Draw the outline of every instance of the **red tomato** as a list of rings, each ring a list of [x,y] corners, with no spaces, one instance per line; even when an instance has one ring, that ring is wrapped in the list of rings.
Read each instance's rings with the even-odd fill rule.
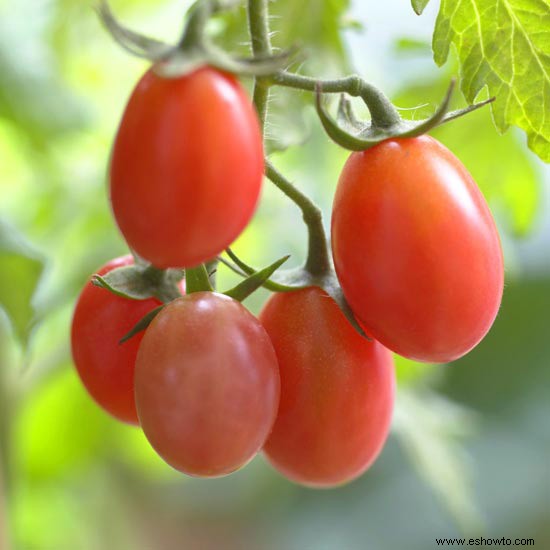
[[[330,487],[347,482],[361,475],[376,459],[388,435],[394,400],[394,375],[393,362],[390,352],[377,342],[364,339],[351,326],[332,298],[318,287],[273,295],[261,312],[260,319],[273,343],[279,363],[281,379],[281,394],[279,411],[274,427],[265,447],[265,453],[272,464],[287,477],[295,482],[314,487]]]
[[[226,248],[243,230],[253,215],[259,196],[264,168],[262,138],[256,114],[243,89],[235,78],[209,67],[204,67],[188,75],[173,79],[161,78],[149,69],[135,88],[124,113],[113,148],[110,174],[112,206],[116,220],[128,244],[141,256],[160,268],[194,266],[214,257]]]
[[[135,392],[139,418],[146,437],[162,458],[173,467],[189,475],[210,477],[228,474],[246,464],[264,444],[273,424],[278,409],[280,380],[276,356],[268,336],[256,318],[238,302],[226,296],[210,292],[198,292],[172,302],[156,317],[146,332],[138,354],[135,379]]]
[[[115,295],[88,282],[79,297],[73,317],[71,338],[73,359],[78,373],[87,390],[100,406],[118,419],[129,423],[138,424],[134,395],[134,369],[138,349],[143,333],[137,335],[123,344],[119,344],[119,340],[133,328],[137,322],[153,309],[162,303],[156,299],[140,300],[130,300]],[[134,259],[130,256],[125,256],[111,261],[101,268],[98,273],[103,275],[116,268],[132,264]]]
[[[489,209],[481,193],[462,163],[444,146],[429,136],[388,140],[362,153],[352,153],[343,170],[335,196],[332,218],[332,246],[336,270],[345,295],[354,312],[369,332],[386,347],[403,356],[422,361],[447,362],[457,359],[476,346],[489,330],[499,309],[503,288],[503,258],[498,234]]]

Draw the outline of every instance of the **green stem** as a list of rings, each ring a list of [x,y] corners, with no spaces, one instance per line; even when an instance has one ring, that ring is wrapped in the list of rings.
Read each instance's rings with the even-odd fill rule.
[[[401,120],[399,113],[388,98],[378,89],[357,75],[348,76],[340,79],[321,80],[285,71],[281,71],[270,77],[270,84],[313,92],[318,88],[324,93],[346,93],[354,97],[361,97],[365,102],[371,114],[373,124],[379,127],[387,128],[398,124]]]
[[[212,12],[212,5],[210,0],[202,0],[195,4],[192,8],[181,38],[178,44],[178,48],[181,50],[188,50],[203,46],[205,35],[204,29]]]
[[[272,55],[272,50],[269,36],[268,15],[268,0],[248,0],[248,22],[249,32],[251,39],[253,55],[257,57]],[[267,80],[262,78],[255,78],[254,85],[253,102],[257,110],[262,130],[265,133],[265,123],[267,115],[267,108],[269,96],[269,90],[270,86]]]
[[[301,209],[304,221],[308,229],[308,252],[305,267],[312,275],[322,275],[328,272],[331,268],[326,236],[323,224],[321,211],[313,201],[299,190],[276,169],[270,162],[266,159],[266,176]],[[271,55],[272,51],[269,34],[268,15],[268,0],[248,0],[248,23],[254,56]],[[264,129],[271,82],[266,78],[256,78],[255,82],[253,99],[262,127]]]
[[[248,24],[252,45],[253,55],[258,56],[271,55],[272,51],[269,34],[268,15],[268,0],[248,0]]]
[[[268,161],[266,161],[266,176],[287,196],[301,209],[304,221],[308,229],[308,250],[305,268],[313,275],[322,275],[327,273],[331,268],[331,264],[321,210],[304,194],[300,191],[289,181]]]
[[[203,264],[193,268],[187,268],[185,271],[186,294],[190,294],[195,292],[208,291],[213,291],[213,289],[205,265]]]

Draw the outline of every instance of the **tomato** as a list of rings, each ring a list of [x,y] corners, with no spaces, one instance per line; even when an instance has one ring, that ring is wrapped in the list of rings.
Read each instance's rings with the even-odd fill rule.
[[[388,140],[364,152],[351,154],[343,170],[335,196],[332,217],[332,246],[336,271],[346,298],[354,312],[369,332],[386,347],[405,357],[427,362],[449,362],[462,356],[478,344],[491,327],[500,306],[503,288],[503,259],[498,233],[489,209],[479,189],[461,162],[446,148],[432,137],[423,137]]]
[[[135,363],[139,345],[143,334],[139,334],[123,344],[119,344],[119,340],[133,328],[137,322],[153,309],[162,303],[156,299],[140,300],[130,300],[115,295],[88,282],[80,294],[73,317],[71,339],[73,360],[80,378],[90,394],[102,408],[120,420],[138,425],[134,396],[134,375]],[[132,264],[134,259],[130,256],[126,256],[110,261],[97,272],[103,275],[116,268]]]
[[[268,336],[258,320],[238,302],[226,296],[210,292],[197,292],[172,302],[156,317],[146,332],[138,354],[135,378],[135,393],[139,418],[146,437],[161,457],[174,468],[190,475],[207,477],[225,475],[239,468],[252,459],[263,445],[273,424],[278,409],[280,380],[276,356]]]
[[[262,139],[257,116],[243,89],[235,78],[209,67],[204,67],[188,75],[172,79],[162,78],[149,69],[135,88],[124,113],[114,145],[110,170],[110,190],[113,212],[121,232],[132,249],[159,268],[195,266],[214,257],[225,249],[243,230],[253,215],[260,193],[264,167]]]
[[[281,379],[281,394],[279,412],[271,434],[264,448],[266,456],[276,469],[295,482],[314,487],[330,487],[350,481],[360,475],[374,462],[387,437],[394,403],[394,376],[393,361],[390,352],[377,342],[360,336],[349,323],[335,302],[320,288],[312,287],[307,289],[273,295],[262,310],[260,319],[273,343],[279,363]]]

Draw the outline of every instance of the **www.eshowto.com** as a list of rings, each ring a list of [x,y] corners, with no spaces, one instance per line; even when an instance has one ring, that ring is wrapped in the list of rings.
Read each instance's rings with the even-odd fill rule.
[[[491,546],[500,547],[505,546],[528,547],[535,547],[535,540],[532,538],[515,538],[515,539],[503,537],[499,538],[494,538],[479,537],[475,538],[436,538],[436,546],[454,546],[458,547],[467,546]]]

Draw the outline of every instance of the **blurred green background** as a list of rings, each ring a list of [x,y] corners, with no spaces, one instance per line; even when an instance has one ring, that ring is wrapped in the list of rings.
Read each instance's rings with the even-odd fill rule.
[[[82,389],[71,365],[68,341],[70,318],[77,294],[91,272],[107,260],[127,251],[110,215],[105,186],[105,175],[111,142],[127,97],[146,64],[123,53],[102,30],[89,2],[76,0],[0,0],[0,305],[0,457],[0,543],[24,550],[276,549],[381,550],[436,548],[435,538],[468,535],[531,537],[541,549],[550,547],[550,171],[525,147],[525,137],[515,130],[499,137],[486,109],[434,132],[468,167],[488,199],[500,228],[506,257],[507,283],[501,312],[487,339],[465,358],[449,366],[429,366],[398,360],[399,389],[391,437],[377,463],[359,481],[332,491],[314,491],[291,484],[272,471],[261,456],[243,470],[224,479],[206,481],[187,478],[173,471],[154,455],[138,429],[119,425],[95,406]],[[355,69],[389,93],[407,116],[420,117],[432,111],[458,67],[452,63],[439,70],[433,63],[429,43],[437,9],[436,3],[419,19],[403,1],[279,0],[272,3],[276,45],[299,44],[307,53],[299,70],[331,77]],[[347,154],[330,143],[320,130],[308,93],[276,92],[268,127],[273,160],[329,213],[334,187]],[[305,257],[305,233],[298,210],[267,182],[258,214],[234,247],[248,262],[262,266],[289,252],[295,265]],[[134,28],[165,39],[176,39],[186,5],[185,1],[113,0],[111,5],[119,17]],[[218,41],[236,51],[246,51],[243,8],[211,23]],[[256,313],[267,295],[259,293],[247,302]],[[233,282],[232,274],[220,270],[221,287]]]

